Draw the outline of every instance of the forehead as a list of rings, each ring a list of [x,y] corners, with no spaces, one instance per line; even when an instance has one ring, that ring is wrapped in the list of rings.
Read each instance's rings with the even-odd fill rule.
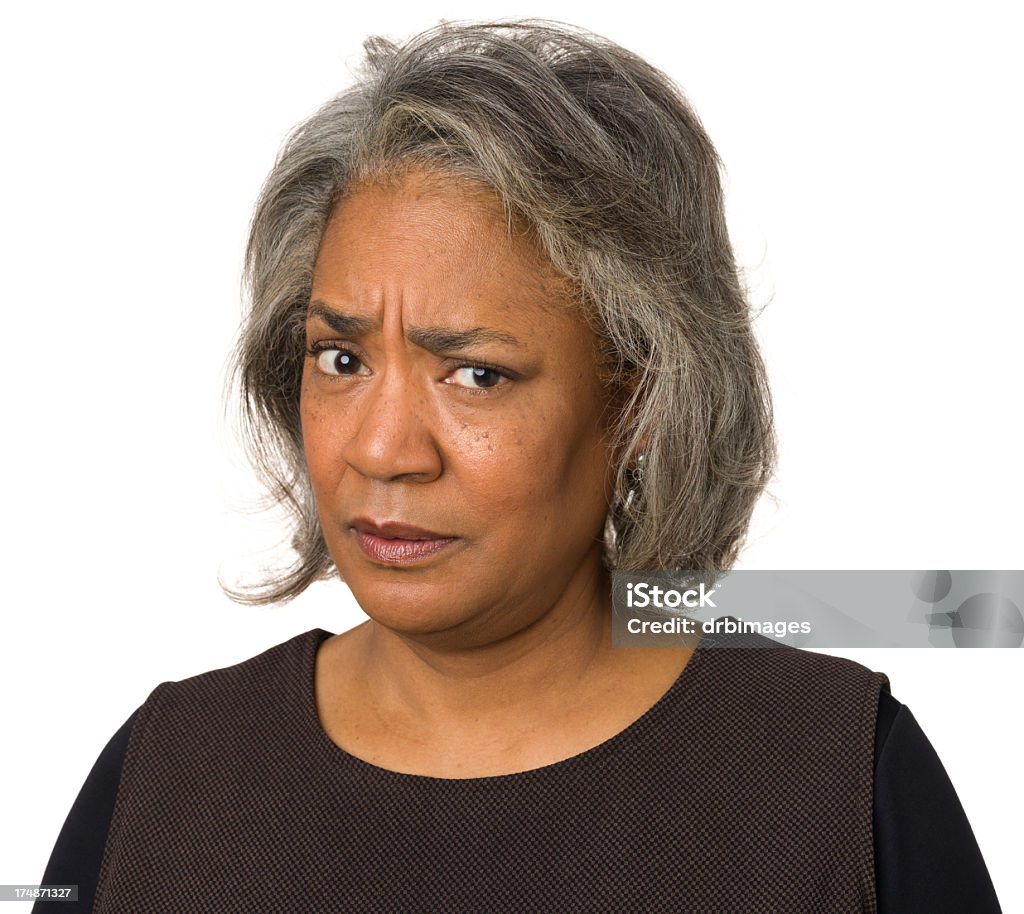
[[[528,324],[545,315],[558,323],[581,324],[571,284],[557,273],[525,230],[508,219],[497,195],[482,186],[432,172],[412,171],[398,178],[360,185],[349,191],[333,209],[319,250],[313,278],[313,297],[360,311],[379,309],[385,302],[397,300],[406,308],[451,318],[496,319]]]

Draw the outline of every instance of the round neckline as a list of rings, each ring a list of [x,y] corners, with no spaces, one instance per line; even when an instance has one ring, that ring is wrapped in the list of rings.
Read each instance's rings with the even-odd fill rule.
[[[323,642],[336,634],[321,628],[316,628],[307,633],[309,644],[304,663],[305,686],[302,690],[304,717],[311,728],[318,746],[329,755],[368,776],[413,785],[460,785],[471,786],[505,785],[572,772],[584,765],[595,762],[647,731],[672,708],[707,651],[701,649],[703,637],[679,674],[660,697],[638,717],[624,728],[604,741],[577,754],[539,767],[517,772],[464,778],[449,778],[398,771],[380,766],[352,754],[332,740],[322,725],[316,705],[315,682],[315,666],[317,653]]]

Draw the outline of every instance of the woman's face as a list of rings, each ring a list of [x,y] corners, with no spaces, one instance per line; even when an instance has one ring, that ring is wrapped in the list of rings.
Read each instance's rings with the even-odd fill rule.
[[[509,238],[506,219],[495,197],[474,186],[415,170],[398,183],[359,186],[335,208],[323,238],[314,271],[301,394],[301,419],[306,455],[326,543],[341,575],[366,613],[376,622],[409,635],[445,632],[459,644],[480,644],[513,634],[564,601],[588,610],[601,582],[602,533],[610,491],[610,452],[604,436],[606,396],[598,377],[594,334],[569,306],[569,289],[526,240]]]

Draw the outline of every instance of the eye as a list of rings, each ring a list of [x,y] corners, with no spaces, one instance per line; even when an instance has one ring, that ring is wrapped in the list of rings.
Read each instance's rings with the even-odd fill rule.
[[[358,357],[352,351],[336,348],[313,349],[310,354],[315,356],[317,368],[322,372],[329,375],[354,375],[359,373],[363,366]]]
[[[507,377],[496,369],[481,365],[467,365],[457,368],[445,381],[472,389],[484,389],[496,387]]]

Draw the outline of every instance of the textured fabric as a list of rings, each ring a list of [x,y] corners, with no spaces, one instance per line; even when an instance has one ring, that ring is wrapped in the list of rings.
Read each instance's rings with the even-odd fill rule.
[[[876,896],[879,914],[1001,914],[1001,909],[975,836],[944,767],[909,709],[883,689],[879,696],[875,733],[873,806]],[[37,899],[31,914],[90,914],[130,732],[137,710],[107,743],[82,786],[55,843],[40,884],[79,885],[78,901]]]
[[[875,733],[873,825],[874,829],[876,898],[879,914],[1001,914],[1001,909],[977,841],[944,767],[911,712],[884,689],[880,694]],[[107,838],[129,734],[137,712],[133,713],[101,752],[71,809],[57,839],[40,884],[79,885],[78,901],[37,899],[31,914],[91,914],[103,848]]]
[[[507,776],[453,780],[394,773],[359,760],[333,744],[319,725],[313,695],[314,658],[319,644],[331,634],[316,628],[235,666],[158,686],[139,710],[130,739],[99,879],[96,912],[463,911],[487,912],[711,911],[875,912],[872,836],[872,773],[875,715],[884,676],[845,659],[790,649],[699,648],[670,690],[637,721],[601,745],[554,765]]]

